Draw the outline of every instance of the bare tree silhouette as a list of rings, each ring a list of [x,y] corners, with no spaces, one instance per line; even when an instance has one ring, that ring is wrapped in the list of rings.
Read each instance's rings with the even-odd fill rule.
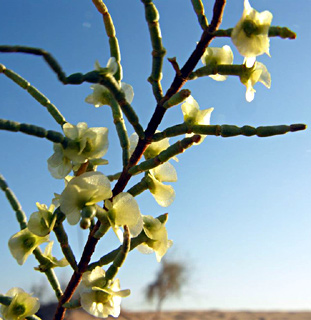
[[[170,296],[180,294],[182,286],[186,283],[185,278],[185,273],[186,269],[184,264],[180,262],[176,262],[163,260],[161,268],[157,274],[156,279],[146,287],[146,299],[149,301],[157,300],[156,310],[160,314],[163,303],[166,298]]]

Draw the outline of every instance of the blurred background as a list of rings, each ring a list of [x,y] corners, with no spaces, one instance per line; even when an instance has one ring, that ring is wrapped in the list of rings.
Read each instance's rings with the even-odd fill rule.
[[[310,214],[311,200],[311,146],[310,131],[306,131],[268,138],[248,137],[223,138],[208,136],[201,145],[193,147],[179,157],[179,163],[173,163],[178,173],[178,182],[172,184],[177,194],[174,203],[168,208],[159,207],[148,191],[137,197],[142,214],[155,216],[169,212],[167,226],[169,238],[175,242],[168,254],[169,260],[181,262],[186,268],[186,282],[178,299],[167,299],[163,304],[163,310],[239,309],[258,310],[311,310],[311,254]],[[272,26],[288,26],[298,34],[295,41],[272,38],[270,47],[271,59],[266,55],[257,58],[266,65],[272,77],[272,86],[270,90],[259,84],[255,85],[256,92],[254,102],[245,102],[245,88],[237,78],[232,77],[223,82],[217,82],[207,77],[186,84],[202,109],[214,107],[210,124],[227,124],[256,126],[301,123],[310,124],[310,23],[311,1],[269,0],[252,0],[251,5],[258,11],[270,10],[273,14]],[[43,48],[56,58],[67,74],[92,71],[96,60],[104,67],[109,59],[109,47],[102,20],[91,1],[57,0],[18,0],[14,1],[0,1],[0,44],[21,45]],[[70,123],[87,122],[89,127],[104,126],[109,128],[109,149],[105,157],[110,165],[99,168],[105,175],[121,171],[121,154],[109,107],[94,108],[83,100],[92,92],[88,83],[77,86],[63,86],[41,58],[30,55],[0,53],[0,63],[20,74],[49,98],[60,110]],[[18,198],[28,216],[37,209],[35,202],[50,205],[54,192],[62,193],[64,181],[53,179],[47,169],[47,159],[53,154],[52,143],[19,133],[1,132],[0,141],[1,154],[0,163],[1,172]],[[151,71],[151,44],[141,1],[107,0],[106,4],[114,22],[121,50],[124,82],[133,85],[135,96],[132,104],[145,128],[154,110],[155,104],[150,84],[146,81]],[[190,2],[177,0],[161,1],[154,1],[160,13],[160,24],[167,57],[176,57],[181,67],[200,40],[201,30]],[[14,214],[5,197],[0,194],[1,273],[0,278],[0,292],[5,293],[12,287],[18,286],[29,292],[45,282],[44,276],[33,269],[38,262],[31,256],[21,268],[9,253],[6,241],[19,230]],[[3,75],[0,75],[0,118],[33,124],[57,131],[61,129],[47,111],[27,93]],[[153,255],[145,255],[133,250],[118,275],[122,289],[131,288],[131,295],[122,302],[124,309],[133,311],[154,309],[156,305],[146,302],[145,289],[154,279],[160,267]],[[242,16],[243,1],[227,1],[222,28],[232,28]],[[65,224],[72,248],[79,259],[88,232]],[[94,260],[117,247],[119,243],[112,231],[98,245]],[[159,129],[164,129],[184,120],[179,105],[168,111]],[[165,92],[175,75],[171,65],[165,58],[162,85]],[[228,38],[213,40],[212,46],[219,47],[229,43],[234,53],[234,63],[242,63],[243,59]],[[62,284],[70,278],[72,271],[68,268],[56,270]],[[211,20],[213,1],[204,1],[207,19]],[[43,296],[46,301],[54,300],[52,291],[46,291]],[[61,251],[54,246],[54,256],[61,258]],[[127,122],[128,133],[134,132]]]

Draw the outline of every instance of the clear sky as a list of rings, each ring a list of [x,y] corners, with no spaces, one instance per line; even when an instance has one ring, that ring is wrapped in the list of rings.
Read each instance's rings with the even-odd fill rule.
[[[202,144],[179,156],[179,163],[174,163],[179,181],[173,185],[176,192],[175,202],[168,208],[159,207],[149,193],[137,196],[142,214],[156,215],[169,212],[167,227],[170,237],[174,242],[170,257],[183,262],[188,270],[184,294],[178,299],[168,301],[163,307],[167,309],[238,309],[311,310],[311,300],[311,227],[310,209],[311,205],[311,147],[310,130],[270,138],[246,137],[225,138],[207,137]],[[210,124],[230,124],[255,126],[300,123],[310,124],[310,25],[311,1],[271,0],[252,0],[251,5],[259,11],[268,10],[273,13],[272,25],[286,26],[298,33],[295,41],[271,38],[270,59],[267,55],[257,58],[271,71],[272,85],[270,91],[261,84],[256,85],[255,100],[251,103],[245,102],[245,88],[236,77],[221,83],[205,77],[186,85],[202,109],[214,107]],[[104,67],[109,59],[109,49],[101,18],[91,1],[57,0],[23,0],[9,1],[1,0],[0,5],[0,44],[38,46],[52,53],[67,74],[91,71],[97,59]],[[121,159],[110,111],[107,106],[97,109],[83,101],[91,92],[89,85],[63,86],[40,57],[0,53],[0,63],[20,74],[47,96],[61,111],[70,123],[87,122],[89,126],[105,126],[109,128],[110,147],[105,157],[111,163],[102,169],[105,174],[110,174],[121,170]],[[54,192],[62,192],[63,182],[52,178],[48,172],[46,159],[53,153],[51,142],[19,133],[1,132],[0,145],[1,150],[0,169],[20,201],[28,216],[36,210],[35,202],[50,204]],[[134,0],[106,0],[115,25],[121,49],[124,81],[132,85],[135,93],[133,105],[145,128],[155,107],[150,85],[146,80],[150,74],[151,46],[142,3]],[[176,57],[180,65],[184,63],[200,38],[201,30],[189,0],[157,0],[156,4],[159,10],[163,41],[168,57]],[[38,264],[31,256],[21,268],[12,258],[7,247],[7,241],[18,229],[18,225],[4,195],[0,195],[1,272],[0,279],[0,292],[4,293],[16,285],[30,291],[31,284],[45,281],[43,276],[32,270]],[[60,131],[59,127],[44,108],[2,74],[0,80],[0,118],[33,124]],[[144,300],[143,289],[154,277],[159,267],[154,255],[143,255],[136,251],[131,253],[119,274],[122,288],[131,288],[131,296],[123,300],[123,306],[128,309],[152,308]],[[233,27],[243,14],[243,0],[227,1],[222,28]],[[78,257],[88,233],[66,225],[72,246]],[[179,106],[168,111],[160,130],[183,121],[181,110]],[[111,233],[99,243],[97,258],[118,245],[116,237]],[[166,90],[174,77],[171,65],[165,60],[162,85]],[[233,46],[229,38],[214,40],[213,46],[231,45],[234,53],[234,63],[242,63],[243,59]],[[70,277],[70,268],[58,271],[61,280]],[[211,19],[212,1],[205,1],[207,18]],[[55,249],[55,256],[61,257],[60,251]]]

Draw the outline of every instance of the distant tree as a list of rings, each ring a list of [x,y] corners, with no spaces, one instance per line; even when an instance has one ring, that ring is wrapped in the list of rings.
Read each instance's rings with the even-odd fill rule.
[[[149,301],[157,300],[157,304],[156,308],[158,312],[160,312],[164,301],[167,297],[180,294],[181,289],[185,282],[185,273],[186,269],[184,264],[180,262],[175,262],[163,260],[161,268],[157,274],[156,279],[152,283],[147,286],[146,291],[146,299]]]

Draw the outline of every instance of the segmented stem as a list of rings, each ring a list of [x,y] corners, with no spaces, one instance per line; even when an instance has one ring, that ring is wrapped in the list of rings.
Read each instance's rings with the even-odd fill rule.
[[[61,249],[66,259],[69,263],[73,270],[77,270],[77,263],[73,252],[69,244],[68,237],[64,229],[63,224],[64,219],[65,221],[65,216],[61,211],[59,208],[53,213],[57,215],[57,219],[54,227],[53,230],[59,243],[60,243]]]
[[[109,74],[104,74],[106,75],[101,75],[100,84],[101,84],[108,88],[114,97],[117,101],[128,120],[131,124],[138,135],[139,137],[143,137],[144,135],[144,131],[134,110],[130,104],[126,100],[124,92],[120,89],[120,87],[114,77]]]
[[[188,80],[194,80],[200,77],[208,76],[218,74],[222,75],[241,76],[245,75],[253,70],[253,68],[247,68],[244,64],[242,65],[221,65],[212,64],[199,68],[194,71],[189,75]]]
[[[182,134],[191,133],[205,135],[211,135],[225,137],[232,137],[236,136],[241,135],[249,137],[255,135],[259,137],[268,137],[276,135],[280,135],[285,134],[289,132],[294,132],[304,130],[306,129],[306,124],[279,125],[271,126],[261,126],[256,128],[251,126],[247,125],[240,127],[233,125],[194,125],[190,126],[186,123],[185,123],[170,127],[166,129],[162,132],[156,133],[153,137],[153,142],[156,142],[166,138],[177,136]]]
[[[152,52],[152,69],[151,74],[148,79],[148,82],[152,85],[153,93],[158,103],[163,97],[163,92],[161,84],[162,74],[163,60],[167,50],[163,47],[161,31],[159,23],[159,14],[157,9],[152,0],[140,0],[144,4],[145,12],[145,18],[147,22],[151,41],[153,51]]]
[[[17,84],[22,88],[26,90],[29,94],[43,106],[44,106],[56,121],[58,124],[62,125],[67,122],[66,121],[64,117],[56,107],[56,106],[51,103],[48,98],[41,93],[38,89],[31,85],[28,81],[23,78],[18,74],[11,70],[6,68],[4,65],[0,64],[0,73],[2,73]]]
[[[201,137],[198,135],[194,135],[194,136],[178,141],[160,153],[155,157],[151,159],[149,159],[129,169],[129,173],[133,175],[136,174],[149,170],[158,166],[166,162],[173,157],[179,154],[184,152],[187,148],[191,147],[194,143],[198,143],[200,141]]]
[[[43,271],[44,272],[51,286],[54,291],[57,298],[58,299],[60,299],[63,294],[62,290],[61,289],[60,284],[53,269],[49,268],[48,268]],[[33,252],[34,255],[37,260],[40,264],[41,265],[47,265],[51,262],[46,258],[44,256],[40,248],[38,246]]]
[[[17,198],[11,189],[9,188],[7,183],[2,175],[0,173],[0,187],[1,189],[5,194],[12,208],[16,215],[16,218],[20,226],[21,231],[27,227],[27,218],[25,212],[23,211],[21,206]]]
[[[70,139],[69,139],[59,132],[58,132],[51,130],[47,130],[44,128],[35,125],[23,123],[19,123],[14,121],[2,119],[0,119],[0,130],[5,130],[13,132],[20,132],[37,137],[42,138],[44,138],[52,142],[62,144],[65,149],[66,147],[70,141]]]
[[[112,280],[116,275],[120,268],[123,264],[125,260],[130,249],[130,234],[128,226],[124,225],[123,239],[123,243],[120,250],[113,261],[112,265],[110,266],[106,272],[105,277],[107,281]]]
[[[124,120],[122,114],[121,109],[119,105],[115,99],[112,99],[111,104],[111,108],[115,126],[119,139],[122,150],[123,166],[126,166],[128,162],[129,158],[129,141],[127,132]]]
[[[296,39],[296,33],[286,27],[274,26],[270,26],[268,34],[269,37],[279,37],[283,39],[288,39],[292,40]],[[233,28],[228,28],[230,29],[221,29],[214,32],[213,35],[216,37],[231,37],[231,35]]]
[[[108,264],[115,260],[119,253],[122,249],[123,245],[120,245],[118,248],[110,252],[102,257],[97,261],[92,263],[88,266],[87,270],[90,271],[94,269],[98,266],[103,266]],[[136,237],[131,239],[130,243],[130,247],[129,251],[131,251],[137,247],[139,245],[147,241],[148,239],[144,232],[143,231]]]
[[[118,180],[120,178],[121,174],[121,172],[117,172],[119,173],[116,173],[112,175],[108,175],[107,178],[111,181]]]
[[[128,190],[126,191],[129,193],[134,197],[142,193],[143,191],[148,190],[148,184],[145,178],[146,177],[142,178],[140,182],[136,184]]]
[[[120,62],[121,60],[121,56],[118,41],[115,30],[113,22],[111,16],[108,11],[107,7],[103,2],[102,0],[92,0],[93,4],[94,4],[98,11],[98,12],[102,14],[106,33],[109,38],[110,53],[111,57],[115,57],[116,61],[118,65],[118,69],[114,76],[117,81],[121,81],[122,77],[122,67]]]
[[[0,173],[0,187],[4,192],[13,210],[15,211],[17,220],[20,225],[21,230],[27,228],[27,218],[25,213],[24,213],[20,204],[14,193],[10,189],[3,176]],[[59,299],[62,295],[62,291],[60,285],[56,276],[53,269],[46,269],[44,272],[54,291],[57,298]],[[32,252],[35,256],[39,263],[43,265],[49,262],[43,255],[39,247],[38,247]]]
[[[197,16],[198,20],[199,23],[203,31],[208,28],[208,21],[205,15],[204,5],[203,4],[201,0],[191,0],[192,5],[195,12]]]
[[[191,91],[187,89],[183,89],[181,90],[175,94],[167,101],[163,104],[163,107],[167,109],[173,106],[177,105],[181,103],[188,97],[191,95]]]

